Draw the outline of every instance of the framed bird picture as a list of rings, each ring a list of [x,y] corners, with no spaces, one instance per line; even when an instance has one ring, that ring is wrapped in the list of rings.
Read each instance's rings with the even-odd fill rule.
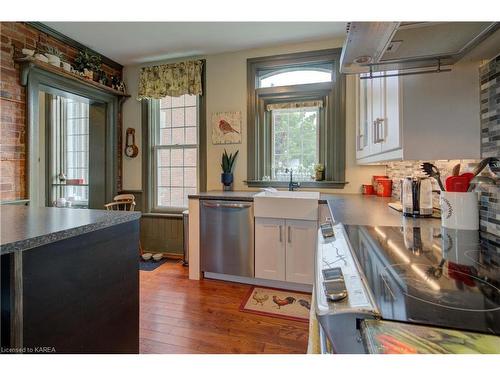
[[[241,143],[241,112],[214,112],[211,119],[212,123],[212,144],[236,144]]]

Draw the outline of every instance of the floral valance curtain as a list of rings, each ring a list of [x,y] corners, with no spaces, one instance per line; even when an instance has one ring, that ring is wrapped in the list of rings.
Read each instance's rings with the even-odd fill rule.
[[[266,107],[266,110],[269,111],[280,109],[291,109],[298,108],[317,107],[322,108],[323,106],[323,102],[319,100],[315,100],[313,101],[289,102],[279,103],[268,104]]]
[[[140,72],[139,81],[138,99],[159,99],[168,96],[172,96],[177,97],[185,94],[196,95],[202,95],[202,72],[203,62],[199,60],[187,61],[177,63],[154,66],[147,67],[143,67]]]

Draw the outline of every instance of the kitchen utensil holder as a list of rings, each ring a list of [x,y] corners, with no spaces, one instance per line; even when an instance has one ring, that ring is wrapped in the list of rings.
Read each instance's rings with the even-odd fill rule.
[[[475,192],[452,192],[442,191],[440,195],[441,218],[442,226],[446,228],[466,230],[479,230],[479,213],[478,194]]]

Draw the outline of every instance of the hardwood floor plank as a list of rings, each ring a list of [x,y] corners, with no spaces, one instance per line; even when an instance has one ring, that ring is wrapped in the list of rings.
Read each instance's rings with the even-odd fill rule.
[[[154,271],[140,272],[140,353],[266,353],[289,354],[306,352],[308,335],[308,324],[273,317],[256,315],[239,311],[239,305],[251,286],[215,280],[205,280],[197,281],[188,279],[188,269],[180,264],[167,262]]]

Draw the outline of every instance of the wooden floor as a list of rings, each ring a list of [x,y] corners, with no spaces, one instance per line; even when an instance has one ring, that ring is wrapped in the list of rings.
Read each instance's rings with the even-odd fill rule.
[[[304,323],[240,312],[239,307],[243,297],[249,289],[248,285],[211,280],[194,281],[188,279],[188,270],[179,263],[167,262],[155,270],[140,272],[140,353],[147,353],[306,353],[309,324]]]

